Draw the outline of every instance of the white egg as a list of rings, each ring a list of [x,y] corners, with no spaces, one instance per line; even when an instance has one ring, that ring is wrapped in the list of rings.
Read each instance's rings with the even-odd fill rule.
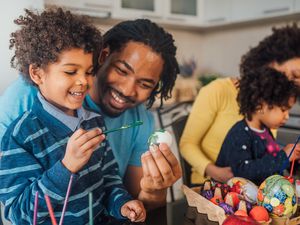
[[[168,131],[164,130],[157,130],[149,137],[148,142],[149,146],[154,145],[159,145],[160,143],[164,143],[171,147],[172,141],[173,140],[172,136]]]

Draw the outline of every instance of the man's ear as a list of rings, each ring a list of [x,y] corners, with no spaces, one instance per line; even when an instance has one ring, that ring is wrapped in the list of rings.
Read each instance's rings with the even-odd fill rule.
[[[31,64],[29,66],[29,74],[32,81],[37,85],[38,85],[42,84],[42,80],[43,70],[39,67],[35,65]]]
[[[99,63],[101,65],[103,64],[109,55],[110,54],[110,50],[109,47],[105,47],[101,52],[99,56],[98,64]]]

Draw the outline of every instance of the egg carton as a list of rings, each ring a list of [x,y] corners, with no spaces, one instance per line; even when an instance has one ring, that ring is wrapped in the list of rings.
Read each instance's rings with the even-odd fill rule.
[[[197,208],[197,212],[202,214],[206,214],[209,221],[217,222],[221,225],[224,221],[226,219],[226,215],[223,209],[205,198],[199,194],[201,189],[201,187],[196,187],[190,188],[183,184],[182,189],[185,195],[189,206]],[[300,225],[300,210],[298,207],[298,212],[296,213],[296,217],[290,219],[285,217],[270,217],[273,218],[269,221],[260,224],[267,225],[267,224],[274,225]]]

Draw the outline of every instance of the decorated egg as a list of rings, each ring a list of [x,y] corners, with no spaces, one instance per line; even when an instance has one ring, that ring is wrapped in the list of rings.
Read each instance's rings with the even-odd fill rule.
[[[231,192],[236,192],[243,195],[246,200],[253,204],[256,203],[257,199],[257,194],[258,188],[254,183],[247,179],[239,177],[234,177],[229,180],[228,180],[227,184],[232,188],[230,188]]]
[[[297,200],[294,187],[289,181],[289,180],[282,176],[278,175],[274,175],[267,178],[260,186],[257,195],[257,204],[266,208],[268,212],[274,215],[279,216],[291,217],[296,211],[297,207]]]
[[[165,143],[170,147],[172,143],[172,137],[170,133],[168,131],[161,129],[156,131],[149,137],[148,142],[149,146],[154,145],[159,145],[161,143]]]

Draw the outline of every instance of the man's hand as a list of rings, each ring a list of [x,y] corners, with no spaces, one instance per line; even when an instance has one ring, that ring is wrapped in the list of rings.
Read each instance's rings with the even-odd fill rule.
[[[232,172],[231,167],[219,167],[215,165],[212,163],[211,163],[207,165],[205,172],[206,176],[208,176],[212,178],[217,181],[224,183],[225,183],[231,178],[234,176]]]
[[[138,197],[145,204],[146,208],[155,208],[164,205],[166,201],[167,188],[174,184],[182,175],[182,171],[179,162],[166,144],[160,144],[159,147],[155,146],[149,151],[143,154],[141,160],[142,164],[143,174],[140,183],[141,190]]]
[[[141,189],[146,192],[152,192],[168,188],[178,180],[182,175],[182,171],[179,162],[171,151],[166,144],[160,144],[160,146],[158,147],[154,145],[151,149],[142,155],[142,160],[143,176],[141,180]]]

